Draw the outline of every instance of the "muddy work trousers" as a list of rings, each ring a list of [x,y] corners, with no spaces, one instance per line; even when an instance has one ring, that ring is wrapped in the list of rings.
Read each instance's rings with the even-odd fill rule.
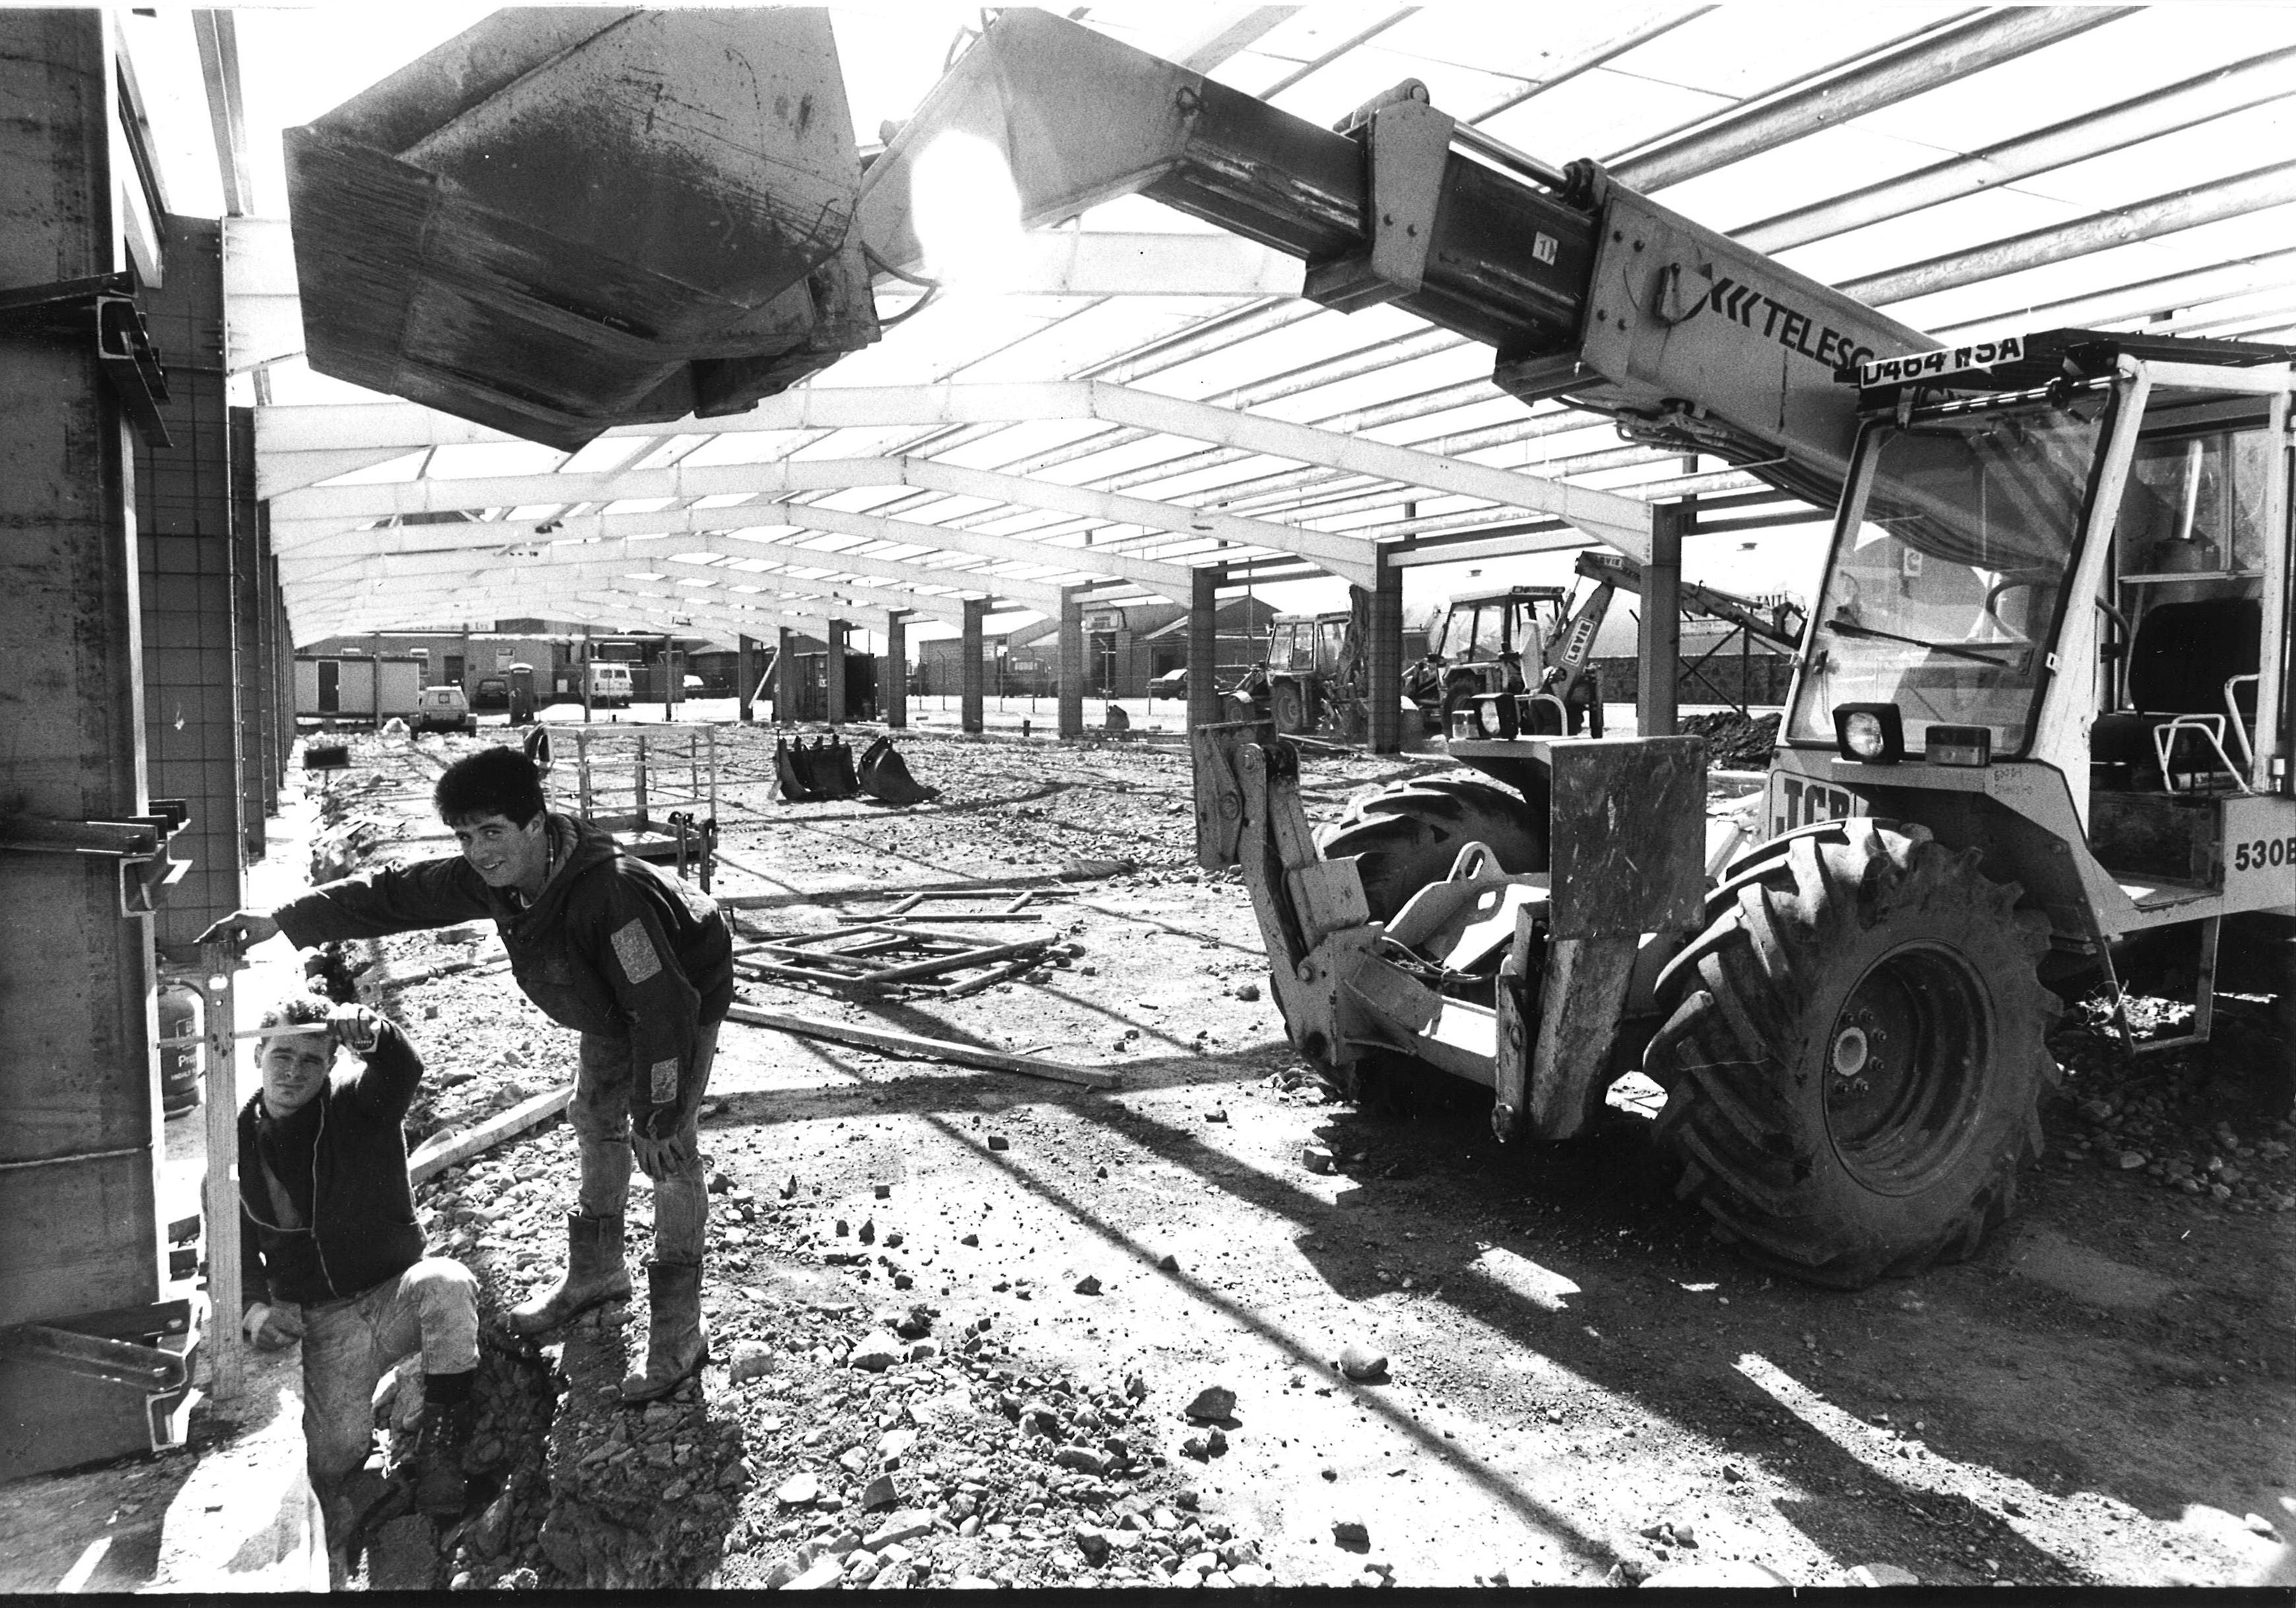
[[[618,1035],[586,1032],[581,1035],[576,1089],[568,1114],[579,1144],[580,1180],[578,1200],[579,1211],[586,1216],[619,1218],[625,1214],[634,1157],[629,1142],[632,1069],[630,1043]],[[704,1023],[698,1035],[693,1087],[686,1091],[686,1111],[678,1131],[688,1160],[665,1176],[654,1177],[654,1260],[664,1263],[698,1265],[703,1261],[707,1208],[706,1178],[698,1144],[698,1106],[707,1087],[719,1024]]]
[[[321,1503],[329,1504],[344,1480],[364,1464],[372,1443],[374,1389],[384,1374],[407,1355],[420,1350],[425,1374],[464,1374],[478,1366],[477,1280],[467,1268],[449,1258],[428,1258],[355,1297],[298,1308],[304,1328],[301,1353],[308,1466]]]

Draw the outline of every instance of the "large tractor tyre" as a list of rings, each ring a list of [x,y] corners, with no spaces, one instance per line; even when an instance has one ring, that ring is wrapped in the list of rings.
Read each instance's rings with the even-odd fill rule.
[[[1512,874],[1542,871],[1548,866],[1548,844],[1545,824],[1521,796],[1491,782],[1463,775],[1437,775],[1404,783],[1351,804],[1340,820],[1319,834],[1319,845],[1325,859],[1355,858],[1372,920],[1389,922],[1418,890],[1447,876],[1461,848],[1471,841],[1487,843],[1504,869]]]
[[[1919,825],[1895,826],[1863,818],[1836,822],[1745,858],[1709,903],[1710,927],[1668,965],[1656,985],[1665,1023],[1645,1051],[1644,1070],[1669,1091],[1655,1137],[1683,1165],[1677,1194],[1698,1203],[1751,1259],[1806,1282],[1849,1289],[1967,1256],[2013,1208],[2018,1167],[2040,1148],[2039,1101],[2058,1073],[2045,1041],[2060,1004],[2038,978],[2048,936],[2044,915],[2015,908],[2021,890],[1982,876],[1976,850],[1950,851]]]
[[[1298,681],[1276,681],[1271,687],[1269,696],[1269,716],[1277,733],[1286,735],[1303,734],[1308,730],[1310,719],[1303,690]]]

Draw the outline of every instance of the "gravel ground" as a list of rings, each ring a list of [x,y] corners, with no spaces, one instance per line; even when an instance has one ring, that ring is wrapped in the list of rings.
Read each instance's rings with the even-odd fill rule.
[[[1437,1097],[1378,1118],[1338,1103],[1285,1046],[1241,886],[1194,868],[1185,751],[1138,742],[1078,747],[917,734],[901,746],[940,803],[900,812],[853,801],[788,807],[768,797],[771,738],[722,731],[720,893],[752,933],[858,920],[903,892],[970,881],[1037,890],[1037,921],[973,926],[984,941],[1057,938],[1042,968],[966,997],[861,1000],[751,982],[748,999],[1119,1071],[1110,1094],[728,1026],[703,1131],[712,1171],[711,1365],[677,1399],[631,1412],[607,1398],[643,1338],[642,1316],[610,1307],[537,1348],[497,1339],[487,1354],[472,1513],[403,1555],[371,1549],[365,1583],[512,1587],[1513,1585],[1775,1578],[1792,1583],[2237,1584],[2285,1579],[2296,1473],[2290,1466],[2290,1054],[2259,1011],[2226,1001],[2210,1047],[2131,1058],[2091,1011],[2070,1011],[2056,1046],[2068,1075],[2021,1216],[1964,1263],[1850,1295],[1774,1282],[1732,1258],[1679,1203],[1648,1139],[1649,1088],[1622,1084],[1599,1131],[1566,1147],[1499,1147],[1470,1099]],[[477,928],[346,947],[319,969],[400,1018],[431,1066],[409,1137],[465,1128],[565,1077],[573,1041],[522,1001]],[[496,1313],[555,1269],[574,1182],[571,1135],[554,1121],[431,1179],[420,1199],[432,1245],[471,1262]],[[313,854],[320,870],[445,851],[426,788],[463,739],[360,739]],[[1330,819],[1355,791],[1442,762],[1310,754],[1304,789],[1311,819]],[[650,1197],[641,1179],[632,1202],[633,1253],[644,1245]],[[2177,1031],[2173,1009],[2145,1009],[2142,1031]]]

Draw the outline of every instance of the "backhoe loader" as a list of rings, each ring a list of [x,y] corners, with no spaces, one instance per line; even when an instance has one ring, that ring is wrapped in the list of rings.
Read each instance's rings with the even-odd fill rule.
[[[1692,737],[1463,736],[1449,752],[1476,775],[1424,778],[1360,803],[1317,842],[1300,811],[1295,749],[1263,723],[1205,726],[1193,733],[1200,863],[1243,868],[1292,1042],[1349,1091],[1406,1063],[1488,1087],[1500,1136],[1558,1141],[1584,1131],[1612,1079],[1637,1065],[1667,1092],[1655,1132],[1690,1199],[1753,1259],[1806,1280],[1850,1287],[1969,1252],[2010,1209],[2055,1068],[2045,1041],[2062,988],[2179,951],[2197,982],[2191,1038],[2205,1037],[2219,971],[2259,962],[2284,993],[2296,903],[2296,799],[2290,795],[2290,414],[2296,350],[2069,330],[1952,348],[1630,192],[1589,160],[1556,168],[1450,118],[1408,80],[1327,129],[1041,10],[1001,12],[863,173],[850,146],[829,32],[800,12],[600,13],[627,60],[586,66],[583,12],[504,13],[288,141],[312,365],[567,446],[624,420],[735,411],[877,337],[865,268],[918,261],[913,189],[944,138],[997,153],[1032,227],[1136,192],[1306,260],[1305,295],[1341,312],[1384,303],[1491,346],[1502,390],[1605,413],[1630,439],[1718,457],[1837,515],[1765,797],[1762,843],[1726,866],[1705,864],[1703,755]],[[734,33],[787,32],[761,153],[723,137],[765,102],[733,71]],[[689,114],[660,152],[636,135],[679,61],[706,59],[679,103],[726,109],[705,141]],[[1582,512],[1572,522],[1645,560],[1648,536]],[[728,34],[726,49],[677,53],[660,42],[682,27]],[[564,178],[579,212],[560,219],[545,182]],[[634,233],[612,209],[625,196],[654,226]]]

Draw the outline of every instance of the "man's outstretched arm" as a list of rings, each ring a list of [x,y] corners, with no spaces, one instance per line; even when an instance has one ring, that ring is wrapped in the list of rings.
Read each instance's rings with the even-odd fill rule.
[[[481,882],[459,856],[352,876],[330,882],[269,911],[242,909],[209,926],[197,940],[231,942],[235,953],[283,931],[299,949],[345,939],[375,938],[492,915]]]

